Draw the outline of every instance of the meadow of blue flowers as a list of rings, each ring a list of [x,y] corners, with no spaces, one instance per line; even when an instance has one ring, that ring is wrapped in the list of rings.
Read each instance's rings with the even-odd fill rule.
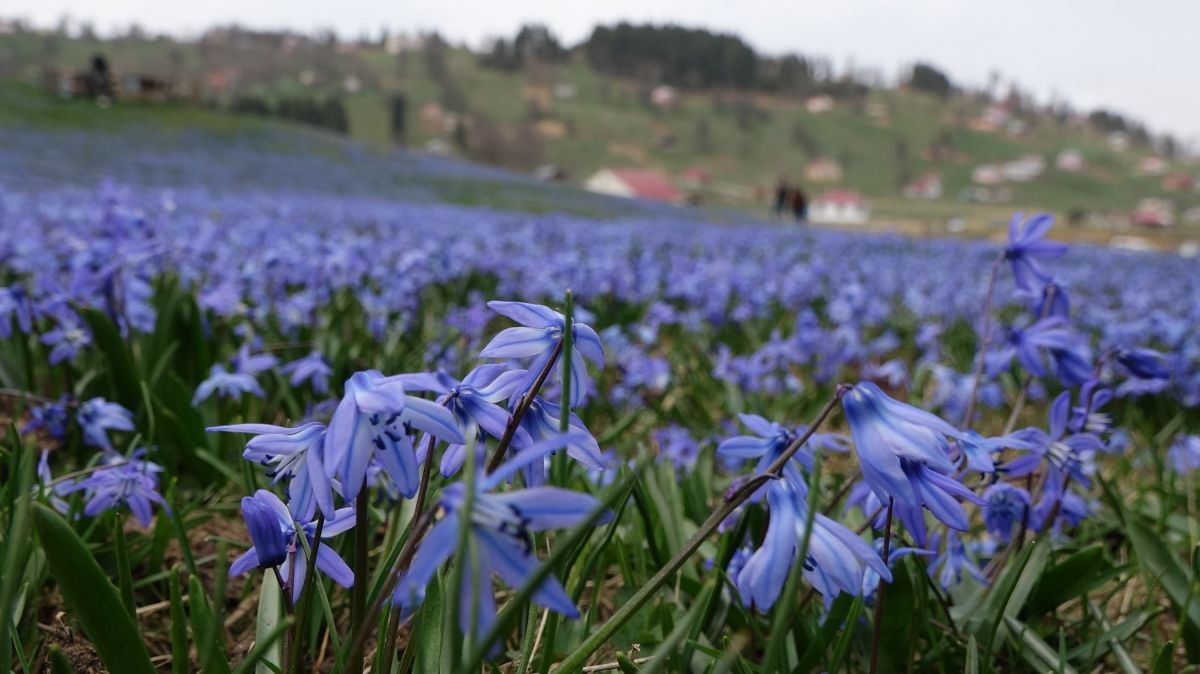
[[[9,423],[3,449],[4,566],[0,604],[13,619],[0,640],[0,657],[20,671],[100,667],[115,671],[660,671],[1178,671],[1200,659],[1200,613],[1196,471],[1200,463],[1200,264],[1183,258],[1056,244],[1050,216],[1018,213],[994,241],[932,240],[699,221],[687,212],[655,209],[607,220],[453,206],[374,193],[219,180],[220,165],[200,161],[212,179],[188,182],[27,180],[11,174],[0,190],[0,408]]]

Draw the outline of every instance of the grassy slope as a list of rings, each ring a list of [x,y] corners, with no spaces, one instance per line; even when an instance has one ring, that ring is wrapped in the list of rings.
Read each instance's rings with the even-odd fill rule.
[[[719,107],[708,94],[685,95],[677,109],[661,111],[643,105],[636,85],[601,76],[581,62],[513,74],[480,68],[468,52],[450,51],[448,69],[471,109],[510,129],[527,120],[529,105],[522,97],[522,87],[572,83],[579,92],[573,100],[554,100],[550,118],[568,123],[573,132],[564,138],[544,140],[544,158],[565,168],[576,183],[603,166],[646,166],[673,172],[697,165],[707,168],[719,182],[740,187],[748,195],[754,187],[771,186],[780,173],[799,177],[810,156],[794,139],[793,127],[802,126],[818,153],[841,160],[846,174],[842,183],[872,196],[877,213],[891,218],[941,220],[955,215],[985,221],[1014,208],[1047,209],[1063,213],[1071,209],[1128,210],[1143,196],[1168,196],[1185,208],[1200,203],[1200,194],[1163,194],[1156,178],[1135,176],[1133,168],[1144,151],[1114,152],[1100,135],[1043,121],[1022,138],[970,131],[963,123],[978,111],[964,100],[947,103],[913,92],[876,91],[871,100],[887,105],[891,122],[882,127],[863,114],[840,106],[831,112],[813,116],[795,99],[759,96],[755,102],[769,113],[764,120],[742,129],[729,106]],[[386,146],[390,141],[387,99],[391,92],[403,92],[408,100],[408,142],[415,146],[445,134],[421,128],[419,107],[440,97],[440,86],[428,78],[419,52],[395,57],[375,48],[362,48],[353,56],[375,76],[380,88],[346,97],[352,136],[370,146]],[[185,73],[196,64],[196,45],[130,40],[103,43],[62,40],[49,60],[58,66],[77,66],[98,50],[106,52],[115,67],[164,72],[173,48]],[[1013,186],[1014,201],[1004,206],[958,204],[957,195],[970,184],[971,168],[981,162],[1008,160],[1030,153],[1042,154],[1052,167],[1037,182]],[[913,202],[900,197],[903,175],[915,176],[936,169],[944,175],[945,195],[939,202]],[[949,130],[953,148],[963,159],[928,163],[919,154],[944,130]],[[1066,147],[1081,149],[1090,164],[1084,173],[1062,173],[1053,168],[1054,154]],[[0,45],[14,52],[33,49],[30,39],[3,35]],[[696,129],[707,123],[710,148],[697,148]],[[901,139],[908,147],[907,171],[902,169],[896,153]],[[270,86],[267,93],[298,89],[293,79]],[[755,202],[718,197],[718,202],[759,209]],[[173,118],[186,125],[188,115],[173,111]],[[676,140],[669,148],[659,141],[669,135]],[[220,122],[204,118],[204,124],[220,126]],[[827,186],[810,186],[815,193]]]

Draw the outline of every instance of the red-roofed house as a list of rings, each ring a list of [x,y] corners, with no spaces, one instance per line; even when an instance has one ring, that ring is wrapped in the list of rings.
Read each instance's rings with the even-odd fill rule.
[[[834,190],[823,194],[812,201],[809,208],[809,220],[815,223],[845,225],[861,225],[869,222],[871,209],[869,204],[863,196],[857,192],[850,190]]]
[[[595,173],[585,181],[584,187],[590,191],[616,196],[674,203],[683,202],[683,195],[672,183],[669,177],[654,170],[642,169],[613,169],[605,168]]]

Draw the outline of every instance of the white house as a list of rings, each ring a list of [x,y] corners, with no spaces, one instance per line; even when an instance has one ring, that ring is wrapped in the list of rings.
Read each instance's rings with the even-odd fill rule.
[[[1042,174],[1045,169],[1045,159],[1038,155],[1027,155],[1018,159],[1007,162],[1002,166],[1002,172],[1005,179],[1012,182],[1031,182]]]
[[[1076,149],[1070,148],[1061,151],[1056,158],[1056,166],[1058,170],[1065,172],[1080,172],[1086,168],[1086,161],[1082,152]]]
[[[861,194],[850,190],[834,190],[820,195],[812,201],[809,207],[808,219],[814,223],[840,225],[864,225],[870,220],[871,209],[869,204]]]

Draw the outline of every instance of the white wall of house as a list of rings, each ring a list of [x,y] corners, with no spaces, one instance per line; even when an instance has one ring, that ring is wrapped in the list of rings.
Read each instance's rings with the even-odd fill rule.
[[[855,202],[828,202],[816,201],[809,208],[809,220],[815,223],[841,225],[864,225],[870,220],[870,208],[864,204]]]
[[[584,184],[585,189],[590,191],[609,195],[629,198],[634,196],[633,190],[613,172],[607,169],[602,169],[587,179]]]

